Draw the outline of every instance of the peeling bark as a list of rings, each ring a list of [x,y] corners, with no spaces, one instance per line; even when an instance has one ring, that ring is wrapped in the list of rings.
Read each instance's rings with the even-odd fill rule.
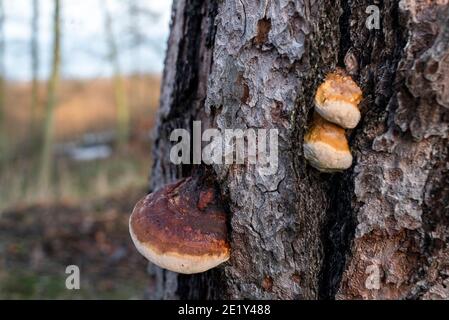
[[[449,8],[447,1],[379,1],[382,22],[380,31],[366,29],[367,8],[371,1],[312,1],[176,0],[173,6],[172,25],[167,54],[158,124],[155,135],[154,160],[150,192],[178,178],[195,174],[208,174],[219,184],[227,208],[232,251],[230,261],[221,267],[199,275],[187,276],[179,275],[150,266],[154,285],[149,290],[148,298],[314,299],[387,298],[448,298],[449,251],[447,247],[449,219],[448,131],[449,119]],[[343,173],[322,174],[306,164],[302,151],[302,140],[313,111],[313,99],[316,88],[329,70],[345,66],[364,91],[361,124],[348,134],[355,161],[353,168]],[[191,129],[193,120],[202,120],[204,128],[231,129],[277,129],[279,133],[279,169],[277,175],[263,176],[260,167],[252,165],[174,166],[169,162],[171,130],[178,128]]]

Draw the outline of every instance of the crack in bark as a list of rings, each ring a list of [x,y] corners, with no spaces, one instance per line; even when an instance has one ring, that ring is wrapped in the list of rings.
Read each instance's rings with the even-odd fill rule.
[[[353,193],[352,172],[351,168],[348,172],[333,174],[329,180],[327,193],[331,196],[328,207],[326,211],[326,218],[321,228],[321,235],[324,250],[323,263],[319,279],[319,298],[328,300],[335,298],[344,270],[347,254],[350,250],[350,244],[354,234],[355,224],[353,210],[351,203],[351,194]],[[338,64],[343,67],[346,53],[352,47],[351,36],[351,1],[340,1],[341,13],[339,23],[339,29],[340,45],[338,55]]]
[[[247,28],[247,17],[246,8],[244,4],[243,0],[239,0],[239,1],[241,5],[243,10],[244,24],[243,32],[241,36],[241,38],[244,38],[246,36]]]
[[[351,46],[350,22],[351,14],[351,0],[342,0],[340,3],[340,7],[342,11],[340,18],[339,25],[340,41],[340,45],[338,59],[338,64],[342,67],[344,67],[344,61],[345,55]]]

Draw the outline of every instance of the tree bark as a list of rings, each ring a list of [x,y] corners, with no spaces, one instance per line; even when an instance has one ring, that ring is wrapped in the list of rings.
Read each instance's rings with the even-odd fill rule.
[[[233,129],[242,128],[275,129],[279,130],[279,170],[275,176],[262,176],[255,165],[216,165],[205,169],[217,182],[228,210],[229,238],[232,249],[230,262],[203,274],[189,276],[179,275],[150,266],[154,285],[149,290],[149,298],[313,299],[390,298],[449,298],[449,250],[447,246],[449,233],[449,155],[448,151],[449,109],[449,8],[447,0],[429,1],[420,0],[374,1],[380,10],[381,28],[371,30],[366,27],[367,9],[373,1],[314,1],[176,0],[174,5],[153,154],[154,158],[150,191],[197,170],[194,166],[170,164],[170,131],[179,128],[192,129],[192,120],[202,120],[204,128]],[[346,67],[363,90],[362,121],[348,136],[354,158],[354,167],[342,173],[328,174],[319,173],[305,162],[302,150],[303,137],[314,108],[314,93],[326,74],[337,66]]]

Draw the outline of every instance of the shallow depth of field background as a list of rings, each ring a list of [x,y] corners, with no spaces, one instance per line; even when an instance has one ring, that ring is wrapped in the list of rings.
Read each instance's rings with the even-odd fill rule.
[[[169,27],[171,1],[142,0],[0,0],[0,299],[98,299],[103,298],[142,299],[151,279],[146,273],[146,262],[135,250],[129,239],[127,225],[129,215],[136,201],[145,194],[151,162],[151,133],[158,105],[161,76]],[[65,288],[65,267],[74,264],[81,269],[81,291],[70,291]],[[55,47],[57,31],[55,21],[59,21],[59,50]],[[60,5],[60,20],[54,18],[57,1]]]

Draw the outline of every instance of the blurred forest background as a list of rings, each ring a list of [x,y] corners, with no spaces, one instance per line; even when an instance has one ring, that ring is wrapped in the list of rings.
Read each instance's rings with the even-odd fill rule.
[[[145,273],[146,262],[135,252],[128,237],[127,222],[134,203],[145,193],[150,164],[150,134],[158,104],[160,80],[169,28],[171,1],[146,0],[0,0],[0,299],[71,298],[141,298],[149,280]],[[81,268],[81,291],[70,291],[65,288],[65,267],[72,263]]]

